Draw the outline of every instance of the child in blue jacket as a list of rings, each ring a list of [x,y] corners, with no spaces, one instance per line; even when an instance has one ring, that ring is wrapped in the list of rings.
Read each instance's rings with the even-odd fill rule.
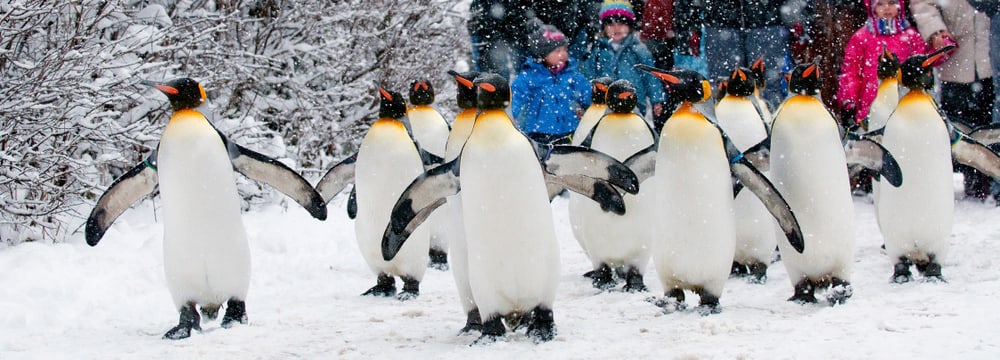
[[[594,44],[589,57],[581,67],[581,72],[588,78],[608,77],[627,80],[635,85],[639,102],[637,106],[640,115],[647,119],[647,107],[652,105],[652,116],[659,116],[663,110],[665,98],[662,82],[649,74],[634,68],[636,64],[654,65],[654,61],[651,53],[632,30],[637,18],[629,1],[619,0],[606,0],[602,5],[599,16],[603,29],[603,36]]]
[[[535,141],[542,144],[568,144],[570,136],[575,130],[584,109],[591,105],[591,84],[578,70],[575,61],[568,56],[568,38],[552,25],[542,25],[527,39],[527,48],[531,56],[525,63],[511,84],[512,97],[511,110],[519,129]]]

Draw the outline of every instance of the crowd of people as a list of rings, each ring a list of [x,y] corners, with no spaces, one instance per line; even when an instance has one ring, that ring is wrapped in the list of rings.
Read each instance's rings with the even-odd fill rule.
[[[583,112],[591,102],[589,79],[604,77],[630,80],[636,86],[639,103],[636,111],[657,128],[665,122],[674,107],[661,82],[632,66],[642,64],[667,69],[674,67],[675,56],[693,56],[705,62],[708,78],[715,86],[737,67],[749,67],[758,58],[767,64],[762,100],[773,110],[788,93],[782,75],[798,62],[818,63],[823,83],[823,101],[848,129],[864,123],[878,87],[877,59],[884,49],[893,53],[901,61],[914,54],[926,54],[947,45],[958,45],[945,60],[936,65],[939,107],[949,120],[970,129],[1000,121],[1000,99],[997,95],[1000,67],[1000,0],[865,0],[861,2],[832,0],[705,0],[700,2],[664,0],[584,0],[570,1],[472,0],[468,25],[475,71],[498,73],[512,81],[512,113],[520,129],[537,141],[548,143],[567,143]],[[1000,189],[986,175],[958,164],[955,170],[963,172],[966,196],[983,200]]]

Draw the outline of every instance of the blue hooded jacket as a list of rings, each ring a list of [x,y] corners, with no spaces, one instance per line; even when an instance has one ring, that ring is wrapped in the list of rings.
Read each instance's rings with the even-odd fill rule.
[[[573,133],[579,123],[578,110],[589,108],[591,101],[591,84],[577,69],[577,65],[571,57],[562,70],[554,74],[540,60],[530,59],[525,62],[520,72],[511,83],[512,98],[511,105],[512,116],[518,121],[518,128],[525,133],[537,133],[557,135]]]
[[[595,43],[590,56],[581,66],[581,72],[588,78],[609,77],[617,80],[622,79],[630,81],[636,87],[638,102],[637,108],[640,114],[645,115],[647,106],[647,100],[652,104],[663,103],[665,99],[662,82],[650,74],[634,68],[636,64],[643,64],[654,67],[654,60],[649,50],[632,33],[622,40],[622,45],[619,50],[615,51],[611,44],[610,39],[603,37]]]

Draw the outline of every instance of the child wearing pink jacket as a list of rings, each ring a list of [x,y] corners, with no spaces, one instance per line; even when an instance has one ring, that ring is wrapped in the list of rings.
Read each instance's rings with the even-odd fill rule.
[[[878,58],[884,46],[898,57],[901,62],[912,55],[928,53],[932,51],[924,41],[914,27],[906,21],[905,11],[906,7],[905,0],[864,0],[869,17],[864,26],[853,35],[846,46],[839,81],[839,87],[836,99],[841,108],[841,114],[845,117],[853,117],[854,123],[859,123],[868,116],[870,107],[876,96],[879,83],[877,74]],[[847,119],[841,119],[846,123]]]

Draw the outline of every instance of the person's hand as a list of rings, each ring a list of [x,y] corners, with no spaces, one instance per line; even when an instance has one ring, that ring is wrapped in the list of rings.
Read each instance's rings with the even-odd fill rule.
[[[653,105],[653,114],[657,116],[661,115],[663,111],[663,104],[661,103],[657,103]]]
[[[935,49],[939,49],[947,45],[955,44],[956,42],[953,35],[947,30],[941,30],[931,35],[930,40],[930,45]]]

